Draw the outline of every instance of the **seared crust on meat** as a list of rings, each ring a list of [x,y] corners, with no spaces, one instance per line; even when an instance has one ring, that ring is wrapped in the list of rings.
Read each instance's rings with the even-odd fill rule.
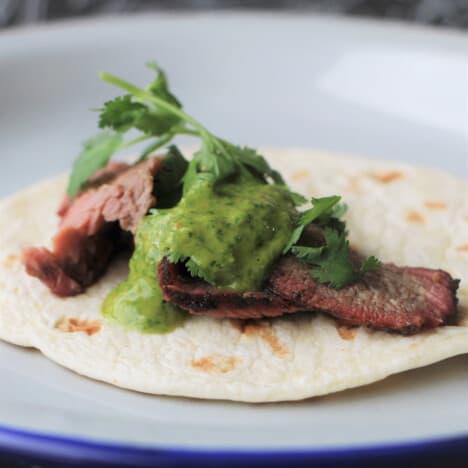
[[[159,283],[165,299],[195,315],[208,315],[216,317],[228,317],[245,319],[263,317],[274,317],[304,309],[294,304],[268,291],[257,291],[240,293],[235,291],[222,289],[213,286],[202,280],[181,274],[178,265],[170,263],[165,257],[158,266]]]

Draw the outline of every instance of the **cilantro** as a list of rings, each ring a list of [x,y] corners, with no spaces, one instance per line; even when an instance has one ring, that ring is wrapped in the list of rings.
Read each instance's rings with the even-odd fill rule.
[[[154,140],[144,149],[140,159],[144,159],[155,150],[169,143],[178,135],[190,135],[201,139],[201,148],[195,154],[184,179],[184,192],[190,187],[197,178],[210,178],[216,184],[228,177],[248,171],[268,183],[285,184],[279,173],[271,169],[266,160],[253,149],[239,147],[219,138],[209,131],[196,120],[183,111],[180,103],[170,90],[166,75],[155,62],[147,64],[149,68],[156,72],[156,78],[145,88],[139,88],[121,79],[103,72],[99,76],[105,81],[125,90],[126,94],[105,103],[100,112],[98,127],[112,131],[113,139],[109,137],[106,145],[99,141],[90,140],[86,144],[86,157],[80,157],[73,169],[68,190],[69,195],[73,197],[95,171],[106,164],[116,151],[149,139]],[[143,135],[124,143],[122,135],[131,130],[137,130]]]
[[[174,206],[180,200],[182,193],[182,186],[183,178],[187,168],[188,163],[182,155],[176,146],[172,145],[168,148],[167,154],[164,158],[164,162],[161,170],[155,175],[155,193],[157,200],[157,206],[160,208],[168,208]]]
[[[122,142],[122,138],[120,134],[111,132],[103,132],[89,139],[83,143],[83,149],[81,153],[74,163],[68,187],[68,195],[73,198],[80,190],[89,178],[99,169],[107,164],[112,155]]]
[[[279,172],[272,170],[264,157],[257,153],[256,150],[248,147],[242,147],[231,144],[227,142],[223,142],[231,154],[232,154],[246,167],[256,175],[261,178],[268,180],[268,179],[277,184],[284,184],[284,181]]]
[[[345,214],[348,207],[344,204],[339,204],[341,197],[337,196],[311,199],[313,207],[303,212],[299,219],[296,227],[283,253],[290,252],[310,265],[310,274],[319,282],[336,289],[340,289],[356,281],[365,273],[380,268],[380,262],[374,257],[370,257],[364,260],[360,268],[357,270],[351,257],[345,224],[340,218]],[[311,224],[315,224],[323,236],[323,245],[308,246],[299,244],[305,228]]]
[[[121,96],[105,103],[99,118],[99,128],[110,128],[118,132],[124,133],[134,127],[136,123],[141,119],[146,110],[146,106],[132,101],[131,95],[124,95],[126,96]]]
[[[300,206],[306,203],[308,200],[307,198],[300,194],[292,191],[289,191],[289,194],[295,206]]]
[[[74,163],[67,193],[73,198],[93,174],[100,168],[106,165],[116,151],[147,140],[151,140],[140,156],[142,160],[159,148],[170,143],[177,135],[189,135],[200,139],[201,146],[188,164],[175,147],[171,146],[159,182],[156,186],[156,195],[161,203],[157,206],[170,207],[199,180],[209,180],[216,184],[236,175],[250,173],[265,183],[285,185],[281,175],[270,167],[264,157],[251,148],[237,146],[216,136],[183,110],[179,101],[170,91],[166,75],[154,62],[147,65],[156,73],[156,78],[145,88],[139,88],[128,82],[106,73],[99,74],[103,80],[124,90],[125,94],[105,103],[100,111],[99,127],[106,130],[84,143],[82,152]],[[368,257],[357,270],[350,255],[345,223],[340,219],[346,211],[346,205],[340,204],[341,196],[311,199],[312,207],[298,216],[297,225],[282,253],[290,252],[302,259],[311,267],[311,275],[319,281],[335,288],[341,288],[353,282],[366,272],[379,268],[380,262],[374,257]],[[312,246],[299,244],[305,241],[304,229],[313,223],[320,232],[320,241]],[[173,262],[183,261],[191,274],[195,276],[203,276],[197,265],[190,258],[178,258],[173,252],[168,258]],[[299,194],[289,191],[291,203],[298,207],[308,201]],[[124,141],[124,134],[131,130],[137,130],[142,134],[130,141]]]
[[[340,233],[330,228],[325,228],[323,231],[326,246],[322,251],[321,255],[312,260],[312,264],[317,267],[310,270],[312,276],[321,283],[328,284],[331,288],[340,289],[358,279],[358,275],[355,271],[354,266],[349,253],[349,244],[344,233]]]
[[[312,198],[313,208],[303,212],[300,218],[297,226],[293,232],[288,244],[284,247],[283,253],[286,253],[291,250],[292,246],[296,244],[301,237],[305,227],[315,221],[320,220],[324,221],[329,219],[334,216],[337,205],[342,198],[339,196],[329,196],[331,197],[316,198]]]
[[[325,246],[318,247],[300,246],[294,246],[291,248],[291,252],[298,257],[304,260],[308,263],[312,263],[318,259],[323,252]]]
[[[369,256],[371,257],[366,258],[361,265],[359,272],[360,274],[364,274],[368,272],[378,270],[381,266],[381,261],[374,256]]]

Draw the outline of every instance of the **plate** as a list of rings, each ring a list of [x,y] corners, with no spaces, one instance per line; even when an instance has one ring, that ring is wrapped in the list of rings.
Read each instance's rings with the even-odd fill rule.
[[[468,173],[468,38],[463,34],[390,24],[333,19],[325,17],[227,13],[192,15],[159,14],[68,23],[0,33],[0,129],[2,176],[0,195],[5,195],[38,180],[68,169],[82,139],[96,131],[96,114],[91,111],[116,92],[96,79],[102,69],[143,84],[151,77],[142,64],[155,58],[168,72],[175,91],[188,109],[216,133],[247,145],[302,146],[435,166],[466,177]],[[384,457],[387,463],[430,456],[432,461],[450,451],[451,455],[468,455],[468,356],[462,356],[425,368],[397,375],[373,385],[303,402],[255,405],[148,396],[118,389],[76,375],[48,361],[37,352],[1,343],[0,348],[0,444],[4,454],[63,464],[79,460],[134,466],[164,466],[222,464],[227,466],[284,464],[373,462]]]

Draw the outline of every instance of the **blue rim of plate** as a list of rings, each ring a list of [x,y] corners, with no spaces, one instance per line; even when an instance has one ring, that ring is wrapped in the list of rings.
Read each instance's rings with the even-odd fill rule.
[[[269,450],[221,449],[197,449],[158,447],[141,447],[133,445],[89,440],[84,438],[49,434],[0,425],[0,455],[40,460],[53,463],[87,463],[137,467],[152,466],[168,466],[175,467],[184,466],[205,467],[209,464],[228,466],[245,466],[246,461],[251,466],[266,466],[287,464],[289,466],[310,466],[310,463],[333,464],[329,466],[353,466],[357,462],[362,466],[371,466],[378,460],[380,466],[392,466],[399,459],[408,462],[414,459],[418,464],[436,461],[434,457],[441,457],[451,464],[465,460],[468,454],[468,435],[417,440],[393,444],[346,446],[316,450],[296,449]]]

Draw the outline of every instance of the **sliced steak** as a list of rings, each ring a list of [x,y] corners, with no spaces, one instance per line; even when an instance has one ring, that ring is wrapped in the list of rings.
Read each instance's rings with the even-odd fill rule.
[[[53,252],[43,248],[28,248],[23,251],[22,259],[28,273],[38,278],[49,287],[52,292],[60,296],[70,296],[80,293],[100,277],[105,271],[114,253],[125,245],[123,231],[134,233],[140,220],[156,202],[154,195],[154,178],[162,165],[162,158],[153,158],[128,168],[110,181],[95,188],[89,189],[80,194],[68,208],[64,210],[59,229],[53,240]]]
[[[205,315],[243,319],[279,316],[283,314],[301,311],[313,311],[324,312],[349,325],[360,325],[372,328],[409,334],[443,325],[455,318],[457,307],[456,291],[459,283],[444,271],[421,268],[399,267],[392,264],[384,264],[381,269],[366,274],[359,282],[339,290],[333,289],[314,280],[310,274],[308,266],[295,257],[283,257],[272,273],[265,290],[240,293],[214,287],[202,280],[190,277],[179,265],[171,264],[167,259],[163,259],[158,268],[160,286],[163,291],[165,299],[195,315]]]
[[[456,292],[459,284],[445,271],[422,268],[401,267],[391,264],[385,264],[378,270],[365,274],[361,280],[340,290],[335,290],[317,282],[310,274],[307,265],[295,257],[283,257],[269,279],[269,288],[275,293],[309,310],[325,312],[350,325],[363,325],[377,329],[396,331],[408,334],[424,329],[434,328],[445,324],[455,317],[457,309]]]
[[[105,167],[98,170],[87,182],[81,191],[80,195],[89,189],[96,188],[106,183],[110,183],[114,179],[129,168],[129,164],[117,161],[110,161]],[[66,193],[61,203],[57,212],[60,217],[64,216],[73,203],[73,201]]]
[[[239,293],[234,291],[217,288],[200,279],[193,278],[181,271],[181,266],[170,263],[165,257],[160,263],[158,269],[159,283],[164,295],[165,300],[169,301],[192,314],[245,319],[263,317],[273,317],[305,309],[299,306],[270,292],[264,291]]]

